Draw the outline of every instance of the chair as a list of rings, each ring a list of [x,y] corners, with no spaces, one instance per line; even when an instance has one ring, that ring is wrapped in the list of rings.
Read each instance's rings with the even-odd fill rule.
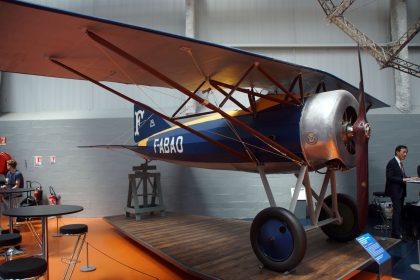
[[[13,251],[14,246],[20,243],[22,239],[22,236],[18,233],[9,234],[11,233],[7,234],[0,234],[0,247],[3,249],[5,256],[6,261],[9,261],[9,256],[13,255],[12,251]]]
[[[72,266],[70,272],[69,276],[67,279],[71,279],[72,274],[79,257],[81,251],[86,238],[86,235],[88,231],[88,226],[85,224],[72,224],[60,227],[60,233],[63,235],[78,236],[78,238],[74,247],[72,254],[70,258],[67,262],[67,266],[66,268],[62,279],[66,279],[67,274],[68,274],[70,266]]]
[[[383,231],[387,231],[391,229],[391,225],[390,220],[393,217],[389,215],[388,216],[386,211],[387,207],[384,206],[385,202],[386,202],[385,198],[387,197],[384,192],[373,192],[373,201],[381,220],[381,224],[378,224],[373,227],[377,230]],[[389,212],[392,213],[392,211]]]
[[[47,262],[43,258],[35,257],[25,257],[27,258],[22,258],[8,261],[0,265],[0,275],[1,279],[39,279],[39,277],[43,276],[47,269]]]

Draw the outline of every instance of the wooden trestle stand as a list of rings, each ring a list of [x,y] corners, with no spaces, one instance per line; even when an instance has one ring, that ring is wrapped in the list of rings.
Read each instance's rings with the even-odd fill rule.
[[[127,204],[125,209],[127,218],[131,213],[135,215],[136,220],[140,220],[143,213],[149,213],[153,214],[156,212],[160,212],[161,216],[165,216],[165,211],[161,189],[160,178],[160,172],[149,172],[152,170],[156,170],[156,166],[149,166],[147,161],[140,166],[134,166],[133,169],[134,173],[128,175],[129,181]]]

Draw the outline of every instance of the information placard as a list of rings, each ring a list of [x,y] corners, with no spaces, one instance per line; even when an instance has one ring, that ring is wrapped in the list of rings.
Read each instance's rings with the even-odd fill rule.
[[[379,265],[383,264],[385,262],[391,258],[391,257],[387,251],[368,233],[365,234],[360,236],[356,238],[357,242],[364,248]]]

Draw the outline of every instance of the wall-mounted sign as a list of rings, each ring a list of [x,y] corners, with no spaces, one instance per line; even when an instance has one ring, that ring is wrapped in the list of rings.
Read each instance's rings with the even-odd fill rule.
[[[6,136],[0,136],[0,145],[6,145]]]
[[[42,164],[42,156],[34,156],[34,166],[37,167],[41,166]]]
[[[55,164],[56,162],[56,157],[57,156],[53,155],[49,157],[50,161],[50,164]]]

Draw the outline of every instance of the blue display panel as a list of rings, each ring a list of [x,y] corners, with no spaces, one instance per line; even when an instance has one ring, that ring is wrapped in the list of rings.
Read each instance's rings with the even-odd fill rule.
[[[363,235],[362,235],[357,238],[356,239],[359,244],[374,258],[376,262],[380,265],[382,264],[391,258],[391,257],[387,251],[368,233],[367,233]]]

